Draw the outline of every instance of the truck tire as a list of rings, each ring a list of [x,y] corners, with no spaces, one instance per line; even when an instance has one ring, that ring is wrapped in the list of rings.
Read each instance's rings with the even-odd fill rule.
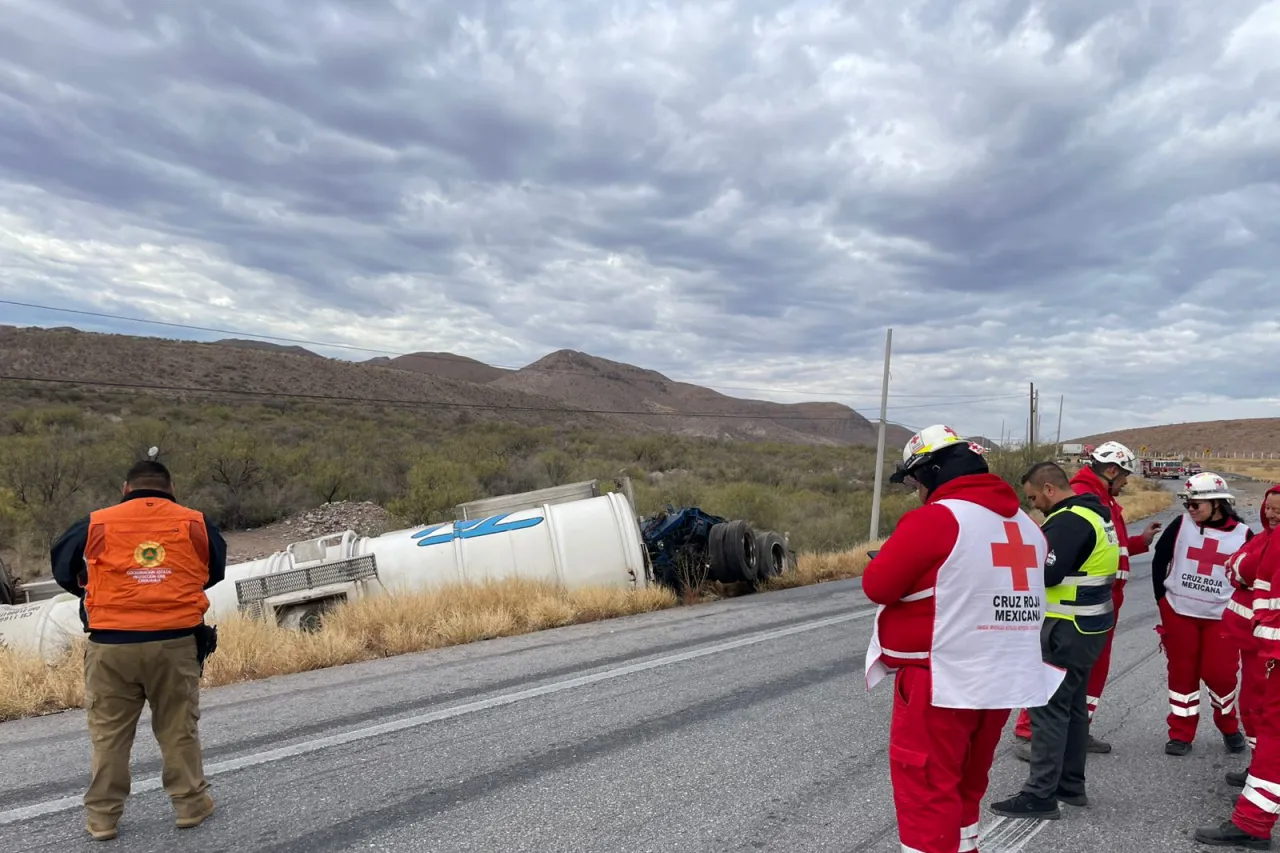
[[[4,562],[0,559],[0,605],[13,605],[18,604],[18,594],[17,585]]]
[[[785,570],[787,563],[787,549],[782,536],[772,531],[764,531],[756,535],[756,548],[758,564],[758,578],[762,581],[768,578],[781,575]]]
[[[708,536],[707,552],[709,567],[708,575],[710,579],[723,583],[729,583],[735,580],[728,562],[725,546],[725,535],[728,528],[728,523],[718,523],[711,526]]]
[[[723,548],[726,569],[733,581],[755,582],[758,577],[758,554],[755,533],[745,520],[735,520],[726,523],[723,535]]]

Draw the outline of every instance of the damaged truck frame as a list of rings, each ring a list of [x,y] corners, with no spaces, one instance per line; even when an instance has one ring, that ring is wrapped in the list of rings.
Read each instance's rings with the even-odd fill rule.
[[[225,579],[209,589],[209,622],[237,612],[294,629],[313,629],[328,608],[366,595],[421,590],[450,584],[517,578],[548,581],[572,588],[590,586],[637,587],[661,585],[679,592],[707,581],[750,585],[786,571],[793,557],[783,536],[773,531],[756,531],[747,520],[721,518],[696,507],[672,507],[645,518],[636,517],[629,478],[615,480],[618,491],[602,492],[598,479],[457,505],[454,521],[397,530],[368,538],[349,530],[297,542],[265,558],[228,565]],[[77,599],[49,581],[19,587],[0,574],[0,645],[26,649],[52,659],[68,647],[73,636],[82,635]]]

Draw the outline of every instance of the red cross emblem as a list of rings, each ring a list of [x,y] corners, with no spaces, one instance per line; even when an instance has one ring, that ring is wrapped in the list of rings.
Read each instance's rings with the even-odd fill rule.
[[[1225,566],[1230,554],[1218,552],[1218,540],[1206,537],[1203,547],[1197,548],[1189,548],[1187,554],[1188,558],[1197,562],[1197,574],[1202,575],[1210,575],[1214,566],[1220,565]]]
[[[994,568],[1010,568],[1014,591],[1030,591],[1029,570],[1041,567],[1034,546],[1023,541],[1020,529],[1016,522],[1006,521],[1003,524],[1008,542],[995,542],[990,546]]]

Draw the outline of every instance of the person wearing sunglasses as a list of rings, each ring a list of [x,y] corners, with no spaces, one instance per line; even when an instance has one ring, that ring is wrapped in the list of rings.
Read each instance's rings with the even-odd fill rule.
[[[1153,591],[1160,610],[1160,623],[1157,627],[1167,657],[1169,702],[1167,755],[1183,756],[1191,751],[1199,720],[1201,681],[1206,685],[1213,709],[1214,721],[1229,752],[1238,753],[1247,749],[1237,710],[1239,646],[1234,643],[1222,619],[1233,591],[1226,569],[1227,560],[1248,542],[1254,533],[1235,510],[1235,498],[1222,477],[1210,471],[1191,476],[1179,493],[1186,511],[1174,519],[1156,541],[1152,562]]]

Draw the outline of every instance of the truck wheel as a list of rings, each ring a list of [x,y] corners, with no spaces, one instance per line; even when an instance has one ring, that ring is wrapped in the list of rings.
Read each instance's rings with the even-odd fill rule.
[[[745,520],[734,520],[726,524],[723,543],[726,567],[733,580],[753,582],[757,580],[759,567],[755,533]]]
[[[728,527],[728,523],[718,523],[711,526],[708,536],[707,552],[709,565],[709,573],[710,579],[723,583],[729,583],[735,580],[725,547],[725,537]]]
[[[14,605],[18,603],[17,594],[17,585],[4,562],[0,559],[0,605]]]
[[[756,549],[758,557],[758,576],[760,580],[781,575],[785,570],[787,558],[786,545],[781,535],[772,531],[765,531],[758,534],[756,538]]]

